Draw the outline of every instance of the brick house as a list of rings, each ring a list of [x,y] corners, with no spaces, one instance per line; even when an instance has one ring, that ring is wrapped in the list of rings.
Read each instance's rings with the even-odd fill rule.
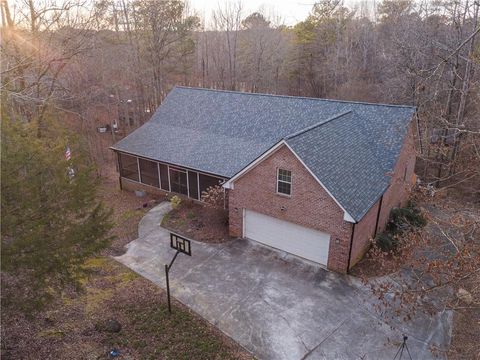
[[[384,229],[391,209],[405,204],[415,177],[414,173],[415,157],[413,134],[410,123],[415,111],[413,107],[212,90],[196,88],[177,87],[172,90],[153,116],[151,120],[112,147],[117,154],[121,188],[132,190],[139,189],[160,193],[176,193],[198,201],[202,192],[212,185],[222,185],[228,195],[229,231],[232,236],[247,238],[323,265],[332,270],[345,273],[363,256],[369,245],[369,239]]]

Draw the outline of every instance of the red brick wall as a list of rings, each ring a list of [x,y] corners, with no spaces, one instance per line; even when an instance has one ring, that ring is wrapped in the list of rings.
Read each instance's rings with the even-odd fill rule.
[[[378,224],[377,234],[381,232],[385,227],[389,217],[389,214],[392,208],[405,205],[408,200],[411,188],[414,183],[415,152],[413,132],[411,126],[394,169],[393,175],[390,186],[386,191],[383,196]],[[370,239],[375,235],[375,228],[378,212],[379,200],[355,226],[350,266],[355,265],[363,256],[368,249],[370,244]],[[408,170],[405,177],[405,168]]]
[[[260,213],[288,221],[331,234],[329,254],[328,268],[340,272],[346,272],[347,266],[352,224],[343,220],[343,211],[311,175],[287,147],[281,146],[277,151],[239,179],[235,181],[233,190],[229,190],[229,217],[230,235],[238,237],[242,236],[243,222],[243,208],[254,210]],[[276,182],[277,168],[292,170],[292,196],[288,197],[276,194]],[[284,212],[280,209],[284,207]]]
[[[146,193],[154,195],[161,197],[166,197],[168,193],[158,188],[151,186],[139,183],[125,178],[120,178],[122,189],[123,190],[131,191],[140,190],[144,190]],[[179,194],[175,195],[181,196],[183,196]]]
[[[368,249],[370,245],[370,240],[374,235],[376,222],[378,211],[379,202],[377,202],[357,224],[355,224],[354,234],[354,238],[352,246],[352,250],[350,263],[350,267],[356,264],[363,256]]]
[[[415,181],[414,171],[416,158],[415,153],[414,140],[412,126],[410,126],[405,142],[394,169],[390,186],[384,194],[383,197],[377,233],[380,233],[384,229],[389,217],[390,211],[392,208],[406,205],[410,192]],[[407,169],[406,176],[404,182],[405,169]]]

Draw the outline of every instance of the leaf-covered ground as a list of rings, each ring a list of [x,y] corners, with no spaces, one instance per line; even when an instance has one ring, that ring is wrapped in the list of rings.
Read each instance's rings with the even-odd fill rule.
[[[119,359],[249,359],[252,357],[234,342],[181,304],[174,301],[173,314],[168,314],[165,293],[148,281],[138,276],[109,257],[121,253],[125,244],[136,237],[138,222],[148,208],[144,208],[144,204],[154,205],[151,198],[137,198],[132,194],[119,191],[114,180],[105,180],[101,188],[101,196],[107,204],[113,207],[116,226],[114,230],[117,237],[108,251],[86,262],[85,266],[91,274],[83,279],[84,290],[80,293],[68,291],[42,312],[28,318],[11,309],[2,311],[2,359],[107,359],[108,352],[114,348],[120,351]],[[122,325],[121,331],[117,333],[105,331],[104,324],[112,318]]]
[[[433,245],[429,251],[433,251],[437,248],[444,248],[449,245],[448,239],[462,239],[473,238],[476,247],[480,247],[480,239],[478,235],[478,229],[480,225],[480,204],[472,197],[468,199],[464,196],[455,196],[449,193],[440,193],[434,197],[419,197],[418,205],[423,211],[428,220],[427,226],[420,230],[419,234],[432,239]],[[454,310],[451,346],[447,354],[449,359],[480,359],[480,271],[480,259],[477,255],[472,262],[473,273],[469,276],[458,280],[451,284],[453,296],[446,301],[446,307]],[[400,256],[395,257],[387,256],[379,259],[375,257],[372,251],[352,269],[352,274],[365,278],[370,278],[387,275],[398,271],[406,266],[406,261]],[[457,295],[459,290],[468,292],[468,297],[461,297]]]

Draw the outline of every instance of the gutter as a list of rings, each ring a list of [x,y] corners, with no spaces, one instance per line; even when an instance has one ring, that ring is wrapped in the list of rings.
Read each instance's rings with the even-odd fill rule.
[[[383,197],[383,193],[382,195],[379,202],[379,206],[376,219],[374,234],[373,238],[375,238],[377,234],[378,229],[379,219],[382,207]]]

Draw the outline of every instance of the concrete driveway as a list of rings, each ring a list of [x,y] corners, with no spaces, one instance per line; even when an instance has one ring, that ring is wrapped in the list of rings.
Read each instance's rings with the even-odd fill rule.
[[[450,342],[452,313],[447,311],[432,317],[420,314],[410,322],[406,323],[395,317],[387,322],[373,310],[375,300],[366,287],[353,277],[338,275],[279,251],[275,251],[248,240],[239,239],[221,244],[206,244],[192,241],[192,258],[180,253],[170,273],[171,288],[173,296],[220,329],[260,359],[393,359],[400,344],[403,332],[409,336],[408,346],[413,359],[425,359],[436,358],[428,348],[432,346],[444,350]],[[170,209],[168,203],[163,203],[148,212],[139,225],[139,238],[127,245],[127,253],[115,259],[165,289],[164,264],[169,263],[175,252],[169,246],[169,232],[159,226],[161,218]]]

